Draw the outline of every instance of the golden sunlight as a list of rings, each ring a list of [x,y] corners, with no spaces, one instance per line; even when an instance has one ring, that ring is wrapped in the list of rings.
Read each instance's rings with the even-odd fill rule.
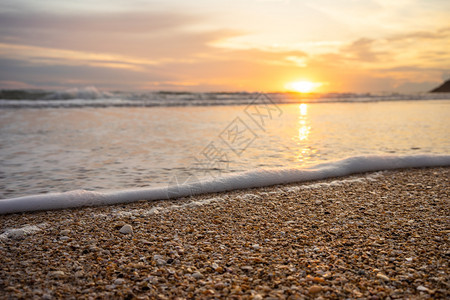
[[[302,93],[309,93],[314,91],[314,90],[322,85],[322,83],[313,82],[309,81],[296,81],[298,82],[293,82],[287,83],[285,87],[290,91]]]

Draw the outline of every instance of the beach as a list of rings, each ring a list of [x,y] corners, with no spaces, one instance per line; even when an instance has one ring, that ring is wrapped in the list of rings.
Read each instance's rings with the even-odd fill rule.
[[[387,298],[444,299],[450,296],[449,258],[450,210],[449,200],[450,182],[450,167],[384,171],[316,181],[196,196],[174,200],[146,201],[120,205],[4,215],[0,216],[0,291],[0,298],[84,299],[107,298],[152,299],[219,298],[252,299],[356,298],[383,299]]]
[[[55,1],[5,0],[0,11],[0,299],[432,299],[450,299],[450,200],[450,52],[443,51],[450,43],[450,1],[373,1],[177,1]]]

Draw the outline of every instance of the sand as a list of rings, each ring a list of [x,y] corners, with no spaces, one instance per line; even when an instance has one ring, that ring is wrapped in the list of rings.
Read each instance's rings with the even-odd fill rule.
[[[450,189],[449,178],[450,168],[432,168],[372,173],[321,181],[239,191],[168,201],[142,202],[127,205],[19,214],[0,216],[0,298],[79,299],[109,298],[148,299],[221,298],[248,299],[360,298],[379,299],[391,298],[444,299],[450,297],[449,257],[450,213],[449,197]]]

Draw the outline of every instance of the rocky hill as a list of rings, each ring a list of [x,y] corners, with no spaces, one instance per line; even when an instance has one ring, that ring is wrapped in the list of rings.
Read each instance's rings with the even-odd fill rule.
[[[432,93],[442,92],[443,93],[450,93],[450,79],[443,83],[443,84],[436,88],[430,91]]]

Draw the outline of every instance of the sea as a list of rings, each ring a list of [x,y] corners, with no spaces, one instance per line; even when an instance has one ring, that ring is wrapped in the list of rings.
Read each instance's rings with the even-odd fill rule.
[[[311,169],[315,166],[353,158],[370,157],[389,157],[450,155],[450,94],[438,93],[394,94],[390,93],[372,94],[335,93],[321,94],[223,92],[211,93],[167,92],[105,92],[92,87],[59,91],[23,90],[0,91],[0,199],[68,192],[78,190],[109,193],[165,187],[192,182],[205,182],[244,172],[257,172],[261,170]]]

